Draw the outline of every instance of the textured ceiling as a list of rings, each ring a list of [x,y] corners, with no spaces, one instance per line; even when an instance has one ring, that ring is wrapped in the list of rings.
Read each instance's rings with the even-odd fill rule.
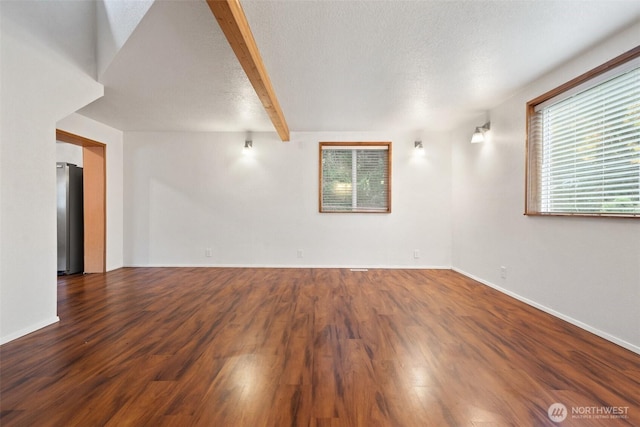
[[[500,103],[527,83],[608,36],[640,19],[640,1],[364,1],[258,1],[242,0],[242,4],[291,131],[398,130],[447,129]],[[80,112],[122,130],[273,131],[272,125],[204,1],[181,1],[156,1],[103,76],[105,96]]]
[[[234,131],[239,130],[270,131],[274,128],[206,3],[202,1],[156,1],[103,74],[101,81],[105,86],[105,96],[79,112],[121,130],[196,131]]]

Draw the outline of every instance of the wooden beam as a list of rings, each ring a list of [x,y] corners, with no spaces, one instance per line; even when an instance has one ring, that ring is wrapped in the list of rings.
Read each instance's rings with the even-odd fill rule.
[[[206,0],[218,23],[251,83],[268,114],[282,141],[289,141],[289,130],[265,67],[239,0]]]

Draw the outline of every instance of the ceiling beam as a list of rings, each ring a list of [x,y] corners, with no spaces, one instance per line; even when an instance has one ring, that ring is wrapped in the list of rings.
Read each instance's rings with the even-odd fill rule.
[[[269,116],[282,141],[289,141],[289,130],[265,67],[239,0],[206,0],[209,6],[223,32]]]

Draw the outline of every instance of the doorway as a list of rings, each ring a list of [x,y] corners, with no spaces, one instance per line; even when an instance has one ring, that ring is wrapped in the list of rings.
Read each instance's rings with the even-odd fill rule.
[[[82,147],[83,165],[83,190],[84,196],[83,200],[84,216],[84,273],[102,273],[106,271],[106,145],[96,141],[58,129],[56,129],[56,140]]]

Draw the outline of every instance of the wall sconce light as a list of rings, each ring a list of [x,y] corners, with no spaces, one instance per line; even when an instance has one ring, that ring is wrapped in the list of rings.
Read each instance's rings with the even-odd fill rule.
[[[479,127],[476,127],[471,139],[471,143],[481,143],[485,141],[485,133],[489,131],[490,129],[490,122],[486,122],[485,124]]]
[[[252,140],[246,139],[244,145],[244,149],[251,149],[253,145],[252,142]]]
[[[414,142],[414,148],[417,149],[421,149],[423,148],[423,144],[421,140],[418,140]]]

